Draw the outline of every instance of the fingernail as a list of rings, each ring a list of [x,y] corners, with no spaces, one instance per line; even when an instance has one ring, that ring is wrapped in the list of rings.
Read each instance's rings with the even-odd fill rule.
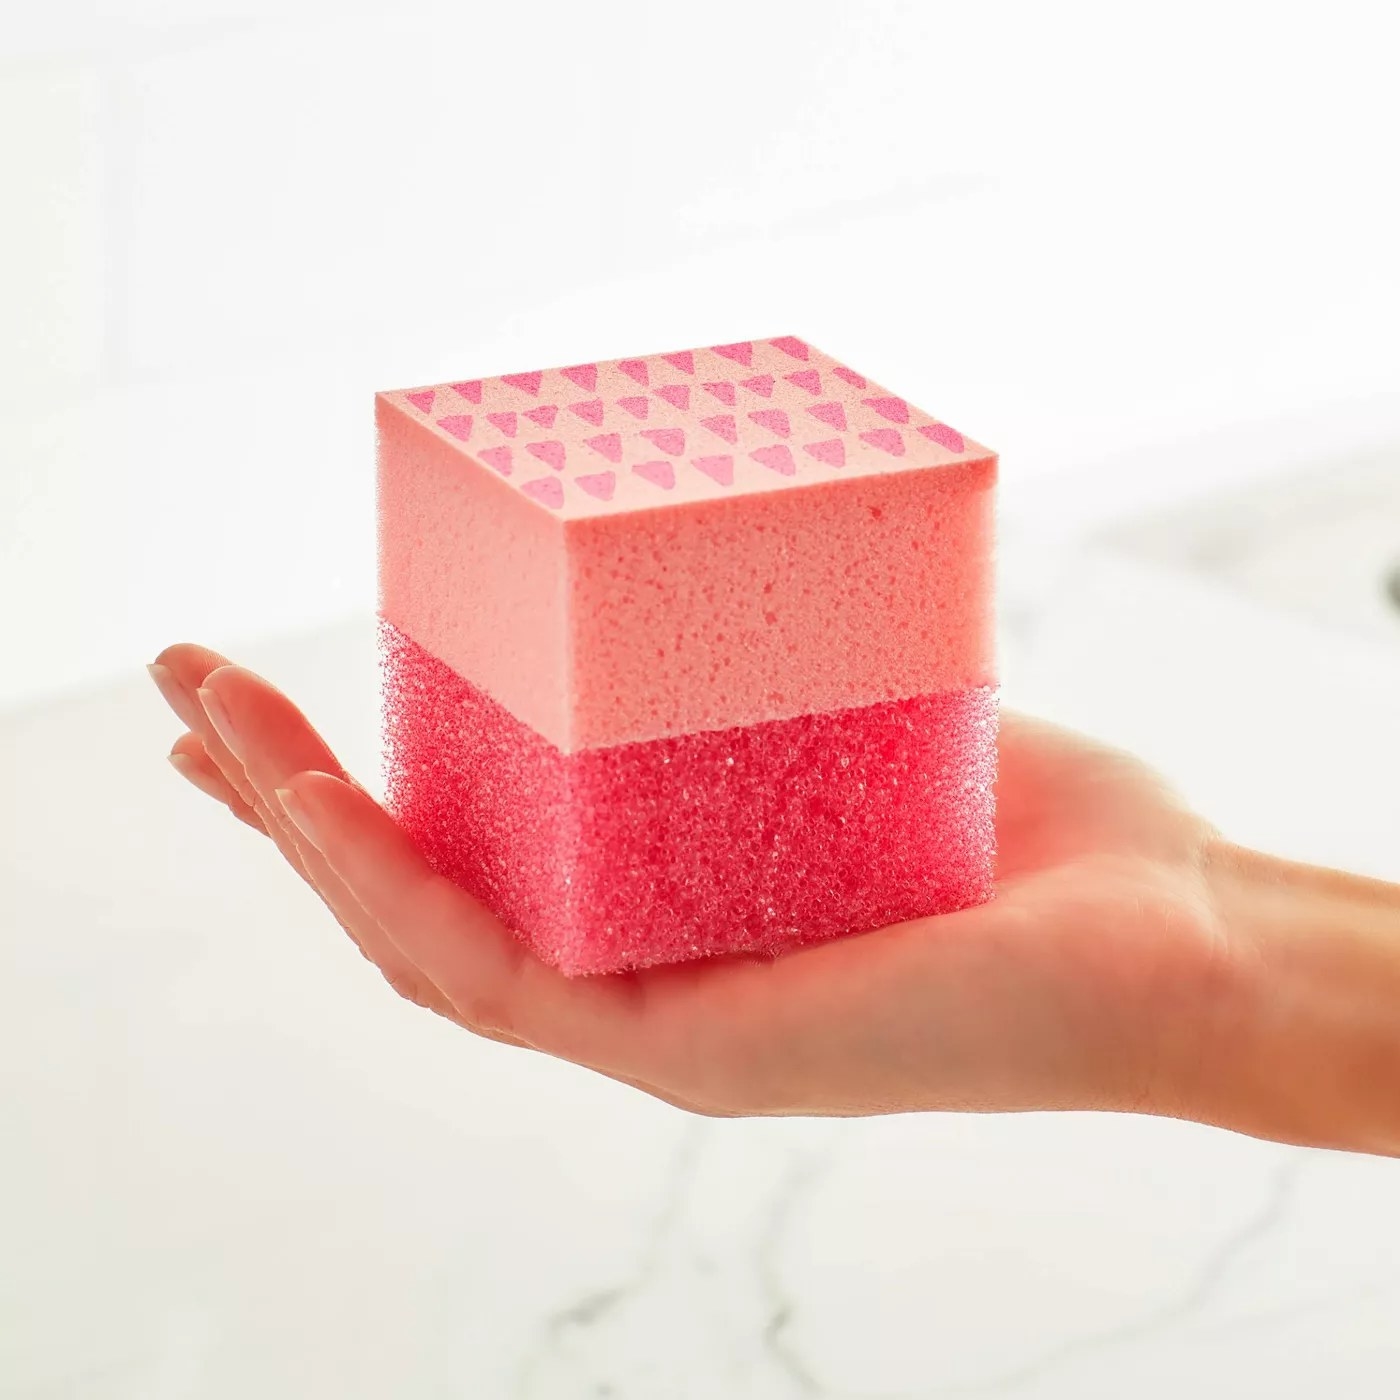
[[[161,696],[176,714],[187,726],[191,726],[196,715],[197,708],[191,696],[170,668],[160,663],[149,664],[147,669]]]
[[[293,790],[286,788],[276,788],[275,794],[288,818],[307,841],[319,851],[323,848],[315,822],[303,800]]]
[[[193,786],[208,796],[221,802],[225,801],[225,794],[215,779],[203,769],[188,755],[179,751],[168,754],[168,760],[176,771]]]
[[[197,693],[206,715],[219,737],[234,756],[241,760],[244,756],[240,739],[223,703],[211,689],[201,688]]]

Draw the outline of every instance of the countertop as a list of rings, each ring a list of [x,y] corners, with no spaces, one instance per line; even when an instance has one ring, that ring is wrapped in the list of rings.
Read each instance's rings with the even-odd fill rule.
[[[1098,1115],[924,1116],[853,1122],[697,1120],[570,1066],[472,1038],[394,998],[260,839],[187,790],[161,760],[176,728],[146,680],[0,717],[0,781],[7,795],[0,855],[0,1183],[0,1391],[14,1400],[457,1396],[887,1400],[954,1395],[1164,1399],[1188,1394],[1393,1400],[1400,1383],[1400,1163],[1270,1145],[1183,1123]],[[1239,838],[1400,878],[1400,659],[1105,551],[1066,560],[1008,639],[1007,698],[1142,749]],[[241,653],[301,699],[352,765],[375,773],[372,631],[365,620]]]

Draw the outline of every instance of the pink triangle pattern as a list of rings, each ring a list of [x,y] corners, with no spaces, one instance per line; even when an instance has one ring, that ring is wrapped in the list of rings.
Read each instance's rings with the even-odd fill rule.
[[[834,471],[861,473],[940,465],[981,450],[961,434],[799,339],[791,336],[706,346],[702,349],[449,383],[395,392],[391,400],[403,414],[434,424],[440,451],[461,450],[483,469],[500,474],[539,504],[562,513],[654,507],[692,492],[701,500],[723,491],[774,491],[820,479]]]
[[[770,343],[777,349],[796,359],[804,361],[809,359],[810,349],[805,343],[796,337],[785,336],[774,339]]]
[[[563,442],[550,440],[526,444],[526,450],[556,471],[564,471],[566,457],[566,452]]]
[[[575,482],[581,490],[599,500],[608,501],[612,499],[615,491],[616,483],[616,474],[610,470],[604,472],[581,475],[575,478]]]
[[[568,405],[568,410],[585,421],[595,426],[601,426],[604,415],[604,406],[601,399],[593,399]]]
[[[907,424],[909,420],[909,407],[906,401],[895,396],[865,398],[862,402],[885,419],[901,424]]]
[[[749,455],[763,465],[780,474],[791,476],[796,473],[796,464],[790,449],[784,443],[754,449]]]
[[[817,460],[834,467],[844,467],[846,461],[845,444],[840,438],[834,438],[809,444],[803,445],[803,451]]]
[[[785,411],[778,409],[752,411],[748,416],[751,421],[779,436],[786,437],[790,435],[791,430],[789,418]]]
[[[597,365],[593,363],[570,366],[561,370],[562,375],[587,393],[592,393],[596,390],[597,376]]]
[[[960,453],[966,450],[966,444],[962,434],[943,423],[920,425],[918,432],[926,438],[954,453]]]
[[[683,430],[675,428],[645,429],[639,434],[653,443],[659,450],[673,456],[680,456],[685,451],[685,435]]]
[[[730,415],[718,415],[700,420],[702,425],[724,440],[732,444],[738,443],[736,420]]]
[[[844,407],[839,401],[829,401],[808,407],[806,411],[809,415],[830,426],[844,432],[847,428],[847,421]]]
[[[716,455],[692,459],[692,464],[701,472],[722,486],[732,486],[734,477],[734,458],[729,455]]]
[[[523,493],[551,508],[557,510],[562,508],[564,500],[563,485],[557,477],[543,477],[523,483],[520,488]]]
[[[637,475],[666,490],[674,489],[675,477],[673,463],[665,460],[656,460],[634,464],[632,471]]]
[[[471,415],[449,415],[437,420],[438,426],[460,441],[465,442],[470,439],[473,425],[473,419]]]
[[[620,463],[622,455],[621,439],[619,433],[609,433],[592,437],[586,440],[586,445],[596,452],[614,463]]]
[[[750,367],[752,363],[753,347],[752,342],[741,342],[714,346],[710,347],[715,354],[739,363],[746,367]]]
[[[877,448],[894,456],[903,456],[905,452],[905,444],[902,436],[896,429],[882,428],[860,433],[860,439]]]

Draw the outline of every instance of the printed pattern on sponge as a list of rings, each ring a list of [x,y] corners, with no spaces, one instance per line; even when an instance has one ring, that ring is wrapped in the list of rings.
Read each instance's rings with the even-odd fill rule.
[[[988,457],[986,449],[796,337],[784,337],[393,391],[384,396],[461,452],[492,471],[538,507],[571,519],[799,486],[838,473],[853,475]]]
[[[502,437],[515,432],[514,460],[531,446],[521,424],[549,418],[555,403],[524,411],[491,409],[495,394],[540,399],[556,381],[612,395],[611,413],[642,414],[642,377],[666,407],[682,412],[662,391],[683,389],[691,417],[701,394],[765,403],[796,395],[840,412],[852,445],[841,468],[814,460],[794,434],[798,469],[789,476],[752,459],[719,481],[694,465],[711,459],[655,456],[696,427],[655,427],[657,409],[633,420],[632,447],[649,455],[626,492],[615,488],[602,511],[555,509],[512,478],[474,456],[427,415],[440,410],[442,389],[378,396],[380,609],[383,616],[565,752],[994,684],[992,544],[995,455],[960,437],[951,445],[921,434],[935,420],[799,341],[778,340],[457,384]],[[860,422],[897,420],[908,450],[899,458],[861,441]],[[585,429],[562,430],[557,445],[567,475]],[[732,382],[709,377],[726,364],[742,377]],[[757,443],[781,421],[750,426]]]
[[[436,866],[482,898],[545,958],[571,974],[610,971],[724,952],[767,952],[962,907],[991,896],[995,708],[992,594],[994,454],[794,337],[386,393],[378,396],[380,585],[390,806]]]
[[[976,689],[564,755],[465,679],[388,624],[383,624],[391,808],[432,864],[494,909],[544,959],[570,975],[607,972],[732,952],[773,954],[828,938],[965,907],[991,897],[996,704],[991,690]]]

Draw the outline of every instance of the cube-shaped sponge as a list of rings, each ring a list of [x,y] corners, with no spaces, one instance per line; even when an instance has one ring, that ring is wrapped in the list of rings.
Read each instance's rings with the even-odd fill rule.
[[[378,395],[381,618],[390,807],[435,866],[485,901],[544,958],[570,974],[613,971],[725,952],[764,953],[962,907],[991,895],[996,714],[992,603],[994,454],[803,341],[791,336],[390,392]]]

